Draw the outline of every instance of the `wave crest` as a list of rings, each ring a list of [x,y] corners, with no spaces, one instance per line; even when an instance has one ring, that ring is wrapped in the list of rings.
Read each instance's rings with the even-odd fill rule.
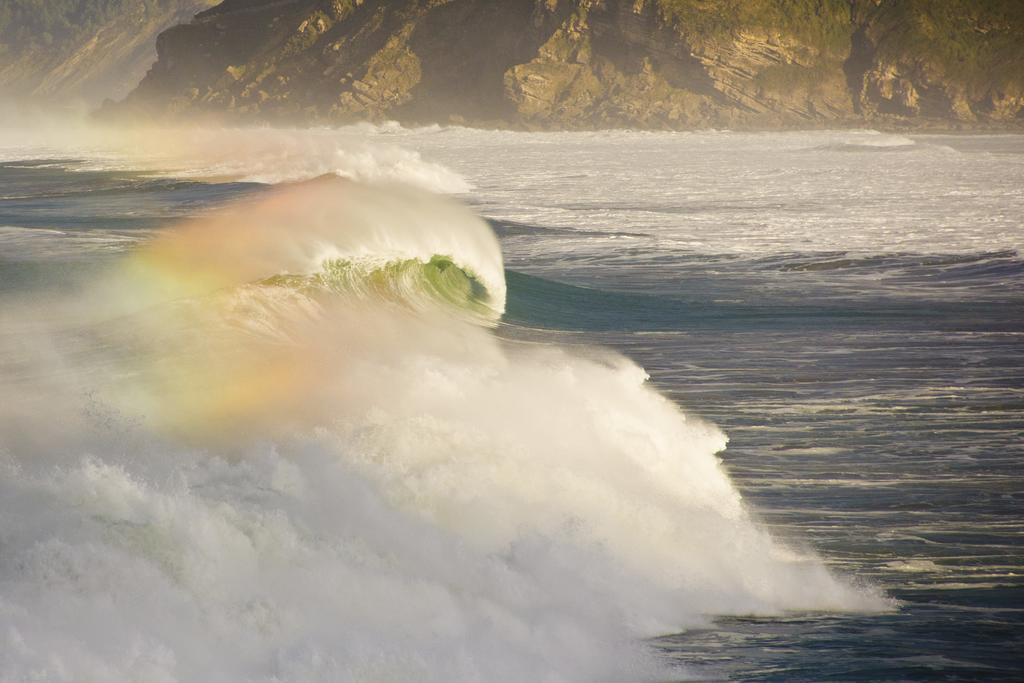
[[[226,210],[181,225],[169,231],[132,257],[110,283],[120,293],[110,298],[132,308],[188,297],[199,297],[257,283],[273,283],[367,294],[389,294],[411,303],[426,296],[450,303],[488,309],[495,319],[504,311],[506,289],[502,255],[496,238],[487,223],[457,203],[407,186],[370,186],[326,176],[315,181],[280,187],[254,201],[242,202]],[[132,282],[126,297],[124,277]]]
[[[279,275],[262,281],[260,285],[287,287],[315,297],[325,293],[402,304],[414,310],[428,311],[440,306],[455,312],[475,314],[489,320],[501,314],[489,306],[490,296],[484,284],[470,271],[465,270],[446,255],[435,255],[425,262],[418,259],[397,260],[380,263],[375,261],[363,262],[345,259],[332,259],[324,262],[320,271],[310,276]]]
[[[222,128],[217,129],[136,127],[118,128],[66,124],[45,128],[0,128],[0,160],[19,160],[34,156],[52,158],[55,147],[79,170],[121,170],[144,171],[181,178],[228,179],[270,184],[304,181],[328,174],[364,183],[402,183],[437,193],[454,194],[467,192],[473,187],[464,176],[441,164],[424,159],[418,151],[378,141],[386,130],[356,126],[334,129]]]

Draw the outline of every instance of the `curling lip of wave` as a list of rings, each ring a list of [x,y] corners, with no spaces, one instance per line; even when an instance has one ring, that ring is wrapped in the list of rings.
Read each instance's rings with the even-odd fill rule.
[[[465,270],[447,256],[438,254],[425,261],[418,259],[396,260],[382,263],[378,260],[364,261],[337,259],[325,261],[320,272],[307,276],[280,275],[261,281],[261,285],[287,287],[316,297],[326,293],[400,303],[414,309],[424,310],[441,305],[456,313],[478,314],[492,321],[501,314],[489,306],[490,297],[487,289],[470,270]]]
[[[391,289],[395,294],[417,287],[432,288],[437,299],[451,298],[460,287],[465,302],[487,307],[496,319],[505,309],[506,286],[500,245],[488,225],[459,204],[408,186],[372,187],[327,176],[274,190],[251,201],[244,201],[214,214],[181,225],[159,237],[127,261],[126,270],[142,284],[140,304],[157,303],[256,283],[316,285],[329,289],[343,286],[347,291]]]

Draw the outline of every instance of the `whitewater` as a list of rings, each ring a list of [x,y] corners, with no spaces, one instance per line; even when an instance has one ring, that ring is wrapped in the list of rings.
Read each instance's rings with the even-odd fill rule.
[[[841,327],[861,314],[833,309],[852,300],[879,316],[850,333],[898,347],[930,329],[921,312],[940,299],[964,317],[998,321],[947,333],[1004,340],[1001,429],[1012,441],[985,470],[1002,478],[1018,461],[1019,335],[1022,144],[1018,138],[915,139],[866,131],[760,135],[722,132],[533,134],[387,125],[328,130],[110,131],[66,126],[0,133],[0,680],[624,681],[761,675],[771,668],[706,668],[699,634],[728,633],[721,619],[773,624],[795,617],[884,621],[906,609],[892,573],[943,574],[942,559],[899,548],[879,564],[836,540],[890,533],[852,513],[828,539],[803,524],[829,506],[826,498],[777,519],[827,479],[836,510],[855,505],[858,460],[885,474],[889,487],[912,486],[922,459],[899,471],[839,438],[843,431],[884,434],[894,423],[851,424],[851,414],[892,414],[844,393],[849,375],[811,396],[797,388],[753,405],[747,398],[781,381],[764,352],[782,348],[810,368],[813,352],[854,353],[807,337],[816,319]],[[879,383],[871,397],[928,393],[924,371],[906,383]],[[828,418],[813,429],[763,423],[771,412]],[[722,421],[750,436],[734,462]],[[1012,537],[1015,523],[997,508],[982,513]],[[948,395],[985,382],[963,377],[946,381]],[[1013,544],[993,565],[1013,576]],[[1016,501],[1012,473],[997,483]]]

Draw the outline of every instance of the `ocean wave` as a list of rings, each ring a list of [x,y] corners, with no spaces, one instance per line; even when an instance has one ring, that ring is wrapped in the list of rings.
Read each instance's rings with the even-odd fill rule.
[[[404,129],[386,125],[349,127],[338,129],[227,128],[167,128],[145,127],[113,128],[71,124],[38,129],[0,129],[0,162],[33,163],[32,159],[45,159],[47,164],[80,171],[124,171],[147,172],[180,178],[229,180],[270,184],[307,180],[327,174],[362,182],[402,183],[445,194],[465,193],[472,187],[463,176],[438,163],[426,160],[416,151],[373,139],[416,133],[425,134],[427,129]]]
[[[335,285],[358,272],[361,283],[391,272],[393,285],[414,271],[394,264],[420,263],[421,284],[439,281],[445,263],[454,263],[465,277],[478,283],[478,296],[499,316],[503,310],[506,290],[500,246],[485,222],[457,204],[411,187],[394,186],[378,188],[325,176],[315,181],[295,184],[189,222],[163,234],[124,264],[132,276],[148,281],[144,296],[177,299],[263,282],[295,282],[295,277],[308,284]]]
[[[967,267],[993,263],[1003,265],[1008,262],[1019,268],[1021,263],[1015,250],[1001,250],[999,251],[958,254],[925,254],[903,253],[862,254],[846,252],[825,252],[813,254],[781,254],[757,260],[760,266],[785,271],[801,271],[805,272],[864,269],[874,271],[894,270],[918,267],[923,268],[941,269]]]
[[[812,149],[816,151],[862,152],[904,152],[923,148],[914,140],[906,137],[895,135],[876,134],[874,135],[863,135],[818,146]]]
[[[323,262],[321,271],[311,275],[279,275],[260,282],[261,287],[286,287],[316,297],[324,293],[399,303],[407,306],[414,310],[427,311],[439,305],[450,308],[453,312],[468,312],[489,318],[500,313],[491,308],[491,297],[487,289],[472,272],[464,269],[447,256],[438,254],[425,261],[417,259],[395,260],[382,263],[375,259],[366,262],[348,259],[334,259]]]
[[[719,428],[689,416],[650,387],[642,368],[618,354],[505,341],[485,324],[504,311],[506,284],[499,245],[486,223],[452,201],[408,188],[367,186],[332,179],[289,186],[171,229],[76,295],[51,303],[42,319],[37,301],[7,307],[6,318],[24,322],[0,337],[0,453],[1,678],[78,676],[108,680],[601,681],[657,679],[670,675],[641,639],[702,625],[714,614],[774,614],[789,610],[885,610],[890,605],[877,591],[834,575],[814,553],[783,544],[755,520],[716,455],[728,442]],[[465,303],[486,303],[491,317],[458,315]]]
[[[472,188],[465,178],[440,164],[424,160],[417,151],[387,144],[367,142],[366,137],[354,131],[342,132],[330,129],[293,131],[285,129],[229,129],[219,130],[200,129],[186,132],[162,131],[137,133],[144,141],[140,148],[149,152],[148,166],[155,171],[164,171],[180,177],[205,178],[230,178],[243,181],[270,184],[307,180],[327,174],[362,182],[403,183],[446,194],[467,192]],[[168,144],[157,136],[166,136],[175,142]],[[147,159],[133,159],[133,164],[146,163]]]

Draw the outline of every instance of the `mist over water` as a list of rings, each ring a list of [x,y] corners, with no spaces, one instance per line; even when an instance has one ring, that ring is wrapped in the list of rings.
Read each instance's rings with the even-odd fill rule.
[[[44,158],[79,162],[78,170],[148,172],[178,178],[221,179],[268,184],[304,180],[328,174],[365,182],[399,182],[441,193],[467,192],[471,187],[464,178],[443,165],[423,159],[417,151],[385,141],[389,132],[406,133],[405,129],[395,126],[356,125],[346,129],[249,129],[141,126],[127,129],[88,125],[76,121],[54,120],[47,125],[0,128],[0,162]],[[420,129],[429,133],[441,128]]]
[[[993,277],[1020,284],[1013,218],[993,216],[990,242],[972,225],[942,238],[907,236],[880,244],[876,225],[847,235],[841,214],[816,224],[823,207],[772,208],[785,192],[808,197],[794,169],[769,169],[753,200],[717,168],[675,184],[701,194],[682,201],[623,149],[689,162],[765,169],[750,158],[763,153],[852,158],[847,174],[871,167],[860,157],[917,154],[933,161],[957,156],[953,147],[867,133],[767,136],[545,135],[360,127],[339,131],[187,131],[146,143],[140,134],[3,140],[1,208],[0,462],[0,676],[14,680],[75,678],[94,680],[661,680],[694,674],[691,664],[675,665],[649,637],[708,629],[716,617],[778,617],[794,613],[884,618],[899,607],[842,547],[784,525],[747,501],[723,465],[728,438],[713,422],[734,421],[747,444],[757,409],[830,414],[809,395],[773,405],[734,395],[698,401],[695,392],[737,381],[727,368],[709,369],[726,352],[748,367],[746,397],[781,380],[765,366],[764,345],[805,363],[813,351],[794,345],[815,323],[872,334],[899,319],[899,336],[931,328],[914,310],[939,287],[968,303],[972,320],[997,319]],[[758,482],[781,481],[773,491],[801,500],[795,472],[819,462],[812,479],[858,460],[835,445],[837,422],[824,422],[797,442],[806,450],[799,464],[762,447],[774,473],[751,475],[756,459],[736,461],[748,489],[769,502]],[[567,171],[586,149],[609,175],[571,178]],[[765,443],[794,447],[784,423],[765,428]],[[736,330],[759,335],[765,344],[737,343]],[[896,556],[904,568],[939,567]],[[880,248],[835,253],[843,243]],[[811,550],[812,537],[835,555]],[[835,302],[858,301],[852,314]]]

